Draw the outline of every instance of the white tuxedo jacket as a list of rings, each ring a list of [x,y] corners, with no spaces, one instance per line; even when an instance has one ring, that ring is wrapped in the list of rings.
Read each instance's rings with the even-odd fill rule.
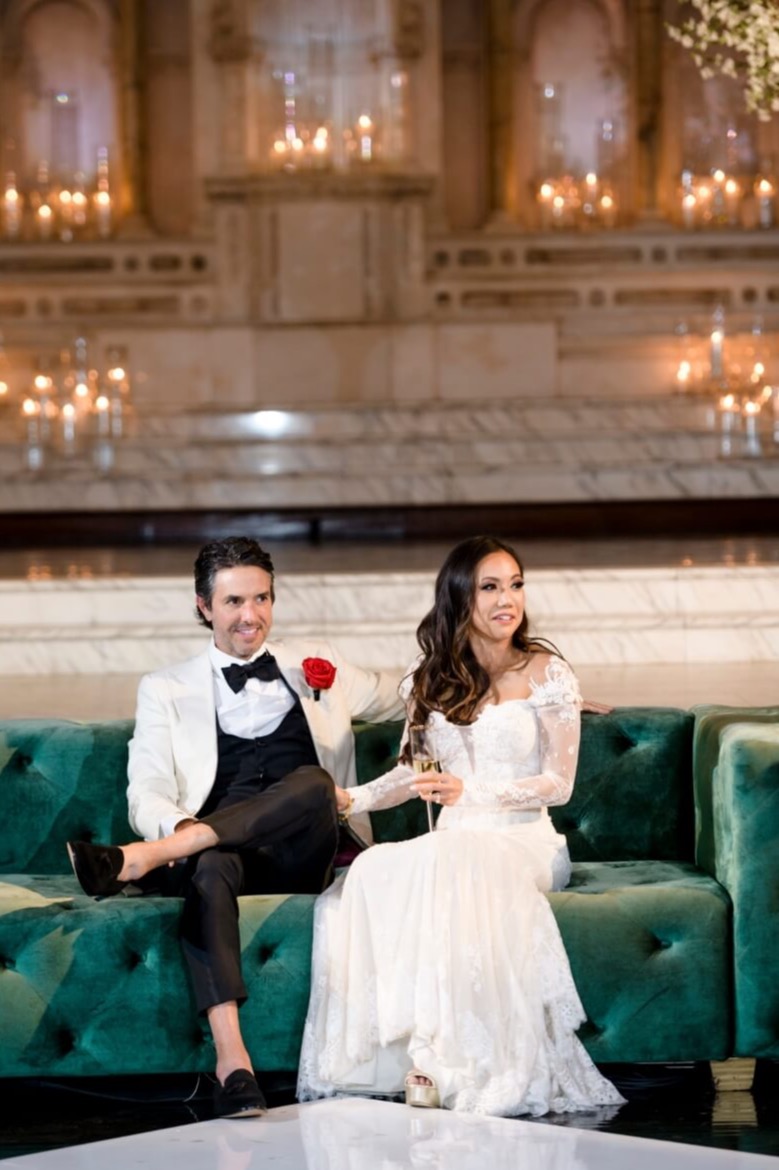
[[[213,671],[207,651],[182,663],[144,676],[139,685],[135,732],[129,746],[128,791],[129,820],[137,833],[147,839],[156,839],[165,833],[164,825],[198,813],[214,784],[217,767],[217,738]],[[268,642],[265,647],[275,656],[285,680],[300,697],[320,763],[340,787],[356,784],[352,718],[376,721],[401,717],[405,712],[398,694],[399,672],[368,672],[345,661],[327,642]],[[338,668],[332,688],[321,691],[318,702],[304,678],[302,662],[305,657],[325,657]]]

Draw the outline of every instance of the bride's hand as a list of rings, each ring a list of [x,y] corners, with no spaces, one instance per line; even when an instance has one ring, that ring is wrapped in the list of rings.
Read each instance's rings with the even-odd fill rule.
[[[463,790],[463,781],[450,773],[445,772],[441,773],[421,773],[410,786],[424,800],[438,804],[450,806],[455,804],[459,799]]]

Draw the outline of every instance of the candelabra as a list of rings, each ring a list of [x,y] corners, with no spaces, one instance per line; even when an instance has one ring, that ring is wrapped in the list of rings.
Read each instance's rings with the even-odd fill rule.
[[[706,332],[694,339],[684,323],[677,328],[681,351],[674,379],[674,388],[678,393],[706,395],[712,403],[709,414],[711,424],[719,432],[719,452],[722,457],[737,455],[756,457],[764,454],[763,421],[769,414],[773,417],[772,436],[774,443],[779,443],[779,388],[768,383],[766,365],[768,356],[762,333],[762,322],[756,320],[749,336],[727,336],[725,314],[719,305],[713,313]]]
[[[681,226],[688,230],[717,227],[745,227],[772,228],[775,222],[776,181],[772,174],[736,175],[719,168],[706,175],[696,175],[691,171],[684,171],[681,176],[679,214]]]
[[[580,181],[569,175],[558,178],[548,178],[539,186],[536,197],[540,210],[542,228],[578,228],[590,226],[614,227],[617,221],[618,210],[617,199],[610,184],[600,179],[596,172],[590,172]]]
[[[115,215],[114,203],[110,188],[107,150],[101,149],[98,153],[96,174],[93,182],[89,184],[83,172],[76,173],[70,180],[53,181],[50,177],[48,163],[44,161],[39,164],[35,184],[21,190],[13,170],[6,173],[0,209],[3,235],[7,240],[28,239],[69,242],[74,240],[95,237],[105,239],[112,235]]]
[[[62,350],[57,363],[40,360],[34,376],[20,375],[16,380],[20,389],[14,394],[11,387],[13,376],[4,353],[0,350],[0,403],[4,415],[18,421],[20,426],[13,428],[23,444],[25,468],[36,473],[43,471],[51,460],[88,455],[99,472],[108,473],[115,463],[115,443],[125,434],[125,418],[130,402],[130,381],[126,352],[117,346],[108,348],[104,368],[98,369],[90,362],[85,337],[78,337],[71,350]]]

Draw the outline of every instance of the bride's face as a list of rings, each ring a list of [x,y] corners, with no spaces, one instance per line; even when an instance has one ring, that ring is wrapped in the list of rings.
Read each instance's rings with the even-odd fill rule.
[[[507,552],[499,551],[486,556],[477,566],[475,577],[475,594],[471,620],[472,634],[497,642],[509,640],[521,623],[524,613],[524,583],[520,566]]]

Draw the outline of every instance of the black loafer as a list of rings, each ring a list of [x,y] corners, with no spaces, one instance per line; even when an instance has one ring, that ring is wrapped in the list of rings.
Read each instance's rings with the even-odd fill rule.
[[[124,863],[124,856],[121,849],[116,846],[91,845],[85,842],[67,842],[67,850],[74,873],[85,893],[94,897],[111,896],[122,892],[129,883],[117,880]]]
[[[222,1118],[239,1118],[259,1116],[267,1112],[267,1104],[252,1072],[245,1069],[238,1069],[228,1075],[223,1085],[217,1082],[214,1092],[214,1111],[216,1116]]]

